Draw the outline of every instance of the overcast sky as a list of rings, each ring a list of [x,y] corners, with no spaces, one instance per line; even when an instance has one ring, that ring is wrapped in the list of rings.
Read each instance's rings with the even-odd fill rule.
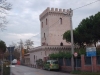
[[[23,40],[23,43],[26,39],[30,39],[35,42],[34,43],[35,47],[38,46],[40,46],[40,26],[39,15],[48,7],[67,9],[71,8],[74,9],[75,9],[82,6],[95,1],[97,0],[9,0],[7,1],[12,4],[12,8],[9,12],[8,17],[7,15],[7,19],[9,22],[7,25],[6,30],[2,32],[1,30],[0,33],[0,39],[6,42],[7,47],[8,46],[13,43],[12,42],[16,43],[20,41],[21,38]],[[100,11],[100,0],[98,0],[99,1],[87,6],[73,11],[73,28],[76,28],[82,19],[83,19],[90,16],[95,14]]]

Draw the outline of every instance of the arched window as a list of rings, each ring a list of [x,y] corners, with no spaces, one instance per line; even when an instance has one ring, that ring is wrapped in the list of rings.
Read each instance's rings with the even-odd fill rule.
[[[43,21],[42,23],[42,29],[43,27]]]
[[[60,24],[62,24],[62,18],[60,18]]]
[[[46,26],[47,24],[47,18],[46,20]]]

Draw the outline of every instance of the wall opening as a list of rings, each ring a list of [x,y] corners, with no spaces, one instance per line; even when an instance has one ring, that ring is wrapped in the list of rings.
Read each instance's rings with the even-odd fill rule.
[[[62,24],[62,18],[60,18],[60,24]]]
[[[47,18],[46,20],[46,26],[47,24]]]

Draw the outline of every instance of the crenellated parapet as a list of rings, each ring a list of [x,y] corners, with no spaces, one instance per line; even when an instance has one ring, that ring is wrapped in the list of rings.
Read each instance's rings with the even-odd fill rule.
[[[60,45],[56,46],[58,45],[54,46],[56,45],[52,45],[50,46],[41,46],[34,48],[33,47],[30,51],[30,53],[34,52],[43,51],[41,50],[45,51],[49,50],[52,51],[56,50],[57,51],[61,51],[62,50],[67,51],[71,51],[71,46],[70,45],[64,46],[58,46]],[[75,49],[78,48],[80,47],[75,47]]]
[[[65,15],[72,16],[73,14],[73,13],[72,9],[64,9],[52,8],[47,7],[47,9],[46,9],[41,13],[39,17],[40,17],[40,20],[45,17],[45,16],[49,14],[49,15],[58,14],[62,15],[60,14]]]

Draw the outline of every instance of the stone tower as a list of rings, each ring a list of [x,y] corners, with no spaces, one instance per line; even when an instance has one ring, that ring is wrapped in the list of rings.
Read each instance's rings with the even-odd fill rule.
[[[73,13],[71,9],[66,9],[68,10],[65,9],[51,8],[48,7],[47,9],[42,12],[44,13],[41,13],[39,17],[40,17],[41,27],[41,45],[60,45],[62,41],[63,45],[69,45],[69,43],[66,43],[66,40],[63,40],[63,34],[68,30],[70,30],[71,18]]]

